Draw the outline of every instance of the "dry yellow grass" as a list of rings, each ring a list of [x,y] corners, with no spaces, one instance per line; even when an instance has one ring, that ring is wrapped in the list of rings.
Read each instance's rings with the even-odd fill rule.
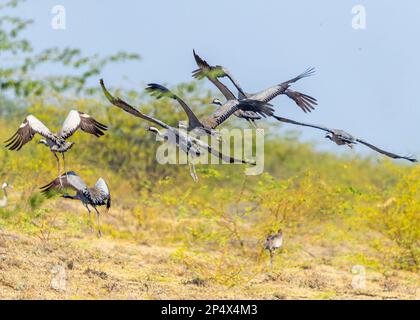
[[[99,238],[89,232],[82,215],[83,211],[69,205],[76,221],[80,222],[82,230],[78,233],[69,235],[64,224],[65,219],[54,221],[55,227],[47,240],[28,234],[4,229],[0,231],[0,299],[7,299],[419,299],[419,275],[409,272],[395,271],[385,276],[367,268],[366,279],[366,289],[354,290],[351,285],[352,280],[351,263],[337,258],[350,248],[343,247],[339,248],[328,243],[316,244],[308,240],[314,235],[286,238],[284,250],[276,255],[275,262],[271,269],[268,265],[268,257],[264,254],[259,257],[250,265],[249,258],[235,252],[234,261],[236,266],[242,268],[240,277],[234,281],[225,280],[233,274],[221,271],[218,277],[205,277],[205,269],[214,267],[207,264],[209,260],[219,261],[226,252],[221,248],[213,247],[207,250],[205,255],[189,253],[180,258],[180,247],[174,244],[163,246],[147,240],[138,241],[114,238],[109,235]],[[52,281],[57,278],[57,265],[65,271],[65,287],[60,290],[52,285]],[[103,217],[107,228],[115,221],[115,217]],[[129,214],[118,210],[118,216]]]
[[[146,135],[145,124],[112,109],[93,108],[91,113],[112,127],[112,132],[97,140],[76,134],[77,150],[68,157],[68,168],[77,171],[90,186],[102,175],[110,186],[113,202],[110,213],[102,217],[104,236],[101,240],[89,232],[86,211],[80,203],[59,198],[46,200],[39,195],[39,187],[55,177],[55,163],[50,153],[33,143],[24,148],[17,154],[3,150],[0,154],[3,169],[1,176],[15,187],[9,194],[9,205],[0,212],[0,298],[35,299],[112,299],[194,299],[418,299],[420,250],[420,166],[397,166],[389,161],[374,162],[367,159],[343,158],[316,152],[309,146],[294,140],[288,142],[277,137],[266,141],[265,156],[266,172],[259,176],[244,176],[242,166],[199,166],[200,183],[191,182],[186,166],[159,166],[155,160],[156,142]],[[269,269],[267,253],[261,250],[265,235],[280,228],[284,230],[284,248],[275,255],[273,267]],[[47,106],[40,102],[26,111],[45,116],[43,120],[59,122],[56,106]],[[361,264],[366,268],[366,289],[352,289],[352,267]],[[0,119],[5,129],[0,139],[4,140],[17,128],[8,120]],[[66,290],[56,290],[61,274],[66,274]],[[163,104],[164,110],[171,110],[170,104]],[[80,106],[90,105],[81,99]],[[16,116],[15,124],[22,119]]]

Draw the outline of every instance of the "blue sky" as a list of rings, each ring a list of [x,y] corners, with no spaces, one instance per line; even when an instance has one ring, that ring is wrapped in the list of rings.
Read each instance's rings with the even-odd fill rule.
[[[166,83],[170,86],[191,79],[191,72],[195,67],[191,52],[193,48],[212,64],[221,64],[229,68],[247,91],[254,92],[291,78],[312,65],[318,70],[314,77],[300,81],[293,88],[318,98],[320,104],[315,112],[306,115],[284,96],[274,100],[278,114],[295,119],[342,129],[390,151],[420,156],[419,124],[420,120],[420,101],[418,76],[420,72],[420,43],[418,38],[420,27],[420,1],[367,0],[355,1],[344,0],[302,1],[267,1],[223,0],[199,1],[190,0],[160,1],[38,0],[29,1],[19,8],[21,16],[34,18],[36,23],[27,34],[38,49],[55,45],[77,47],[87,54],[95,53],[108,54],[121,50],[138,53],[143,57],[141,62],[129,62],[108,67],[102,75],[110,85],[131,86],[151,82]],[[62,4],[66,9],[66,30],[51,29],[51,7]],[[366,7],[366,30],[353,30],[352,25],[352,7],[358,3]],[[321,148],[326,147],[330,150],[339,150],[328,143],[321,132],[302,128],[302,139],[318,141]],[[344,150],[366,154],[367,149],[361,146],[356,151]]]

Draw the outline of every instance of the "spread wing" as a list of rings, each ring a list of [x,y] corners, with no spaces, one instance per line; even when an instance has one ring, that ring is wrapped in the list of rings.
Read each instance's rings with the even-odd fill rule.
[[[167,97],[178,101],[178,102],[182,107],[186,114],[187,114],[189,123],[189,130],[193,130],[195,128],[199,127],[203,127],[203,125],[199,119],[196,116],[189,106],[180,98],[165,87],[161,85],[153,83],[147,85],[149,86],[146,89],[150,94],[158,99],[162,98],[163,97]]]
[[[109,187],[103,178],[99,178],[93,188],[89,189],[90,193],[90,198],[94,205],[101,205],[105,203],[106,200],[107,205],[107,209],[109,209],[111,205],[111,199]]]
[[[55,179],[48,184],[40,188],[41,189],[41,193],[49,197],[56,193],[61,191],[64,189],[72,189],[78,192],[86,193],[88,190],[87,186],[83,180],[73,171],[69,171],[60,177]],[[61,183],[59,182],[61,177]]]
[[[372,149],[391,158],[396,159],[403,159],[407,160],[411,162],[418,162],[418,160],[412,157],[408,156],[402,156],[386,151],[379,148],[361,139],[356,139],[356,141],[367,146]]]
[[[311,124],[300,122],[286,118],[281,117],[274,115],[273,116],[274,118],[279,121],[296,125],[310,127],[325,131],[330,133],[335,134],[336,132],[336,131],[323,126]]]
[[[106,88],[102,79],[101,78],[100,82],[103,92],[106,97],[110,102],[112,104],[122,109],[128,113],[140,118],[141,118],[150,122],[152,122],[162,127],[167,129],[171,129],[171,127],[162,121],[151,116],[144,114],[123,100],[118,97],[114,98]]]
[[[20,126],[16,132],[12,137],[5,141],[6,147],[10,150],[14,150],[18,151],[27,143],[32,140],[35,134],[37,133],[44,137],[44,138],[52,140],[56,143],[60,143],[61,139],[51,132],[42,122],[32,115],[28,115]]]
[[[292,91],[294,90],[287,89],[285,93],[289,98],[295,101],[295,102],[305,113],[310,112],[315,109],[314,105],[317,105],[317,100],[314,98],[310,96],[297,91]]]
[[[63,139],[67,139],[75,132],[80,128],[83,131],[89,133],[98,137],[104,135],[104,131],[108,129],[105,125],[97,121],[89,115],[75,110],[71,110],[68,115],[64,122],[61,130],[60,135]]]
[[[193,54],[196,62],[199,69],[193,70],[193,77],[197,79],[201,79],[205,77],[214,84],[225,97],[228,100],[235,100],[236,98],[234,94],[221,82],[217,79],[226,75],[222,67],[218,66],[213,66],[209,65],[206,61],[196,54],[196,53],[193,49]]]
[[[314,107],[312,106],[317,104],[316,99],[307,95],[297,92],[288,89],[291,84],[303,78],[311,76],[315,72],[313,68],[308,68],[307,70],[296,77],[280,84],[271,87],[254,94],[250,98],[266,102],[270,101],[276,97],[281,94],[285,94],[295,101],[298,106],[301,107],[304,112],[310,112]]]

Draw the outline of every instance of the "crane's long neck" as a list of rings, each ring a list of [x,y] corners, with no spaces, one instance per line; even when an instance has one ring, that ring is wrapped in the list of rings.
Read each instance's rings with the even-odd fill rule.
[[[75,200],[73,199],[79,199],[79,196],[78,198],[76,194],[76,196],[72,196],[68,194],[63,194],[62,197],[64,198],[71,199]]]
[[[0,201],[0,207],[5,207],[7,205],[8,199],[8,195],[6,189],[7,188],[1,188],[3,189],[3,193],[4,193],[3,197]]]
[[[3,200],[5,200],[6,198],[6,201],[8,196],[6,188],[3,188],[3,194],[4,192]]]

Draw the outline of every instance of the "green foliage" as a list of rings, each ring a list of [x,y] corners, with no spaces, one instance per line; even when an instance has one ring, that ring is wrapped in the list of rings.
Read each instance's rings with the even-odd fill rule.
[[[96,79],[101,72],[108,64],[130,60],[140,60],[140,55],[121,51],[109,56],[102,57],[97,54],[90,56],[84,56],[78,48],[60,48],[56,47],[44,49],[40,52],[35,52],[33,47],[29,40],[23,37],[22,33],[31,25],[33,21],[2,13],[18,6],[22,1],[10,1],[0,5],[0,54],[2,61],[0,68],[0,87],[3,92],[11,92],[18,97],[39,96],[46,92],[68,92],[92,94],[97,91],[97,87],[87,87],[88,79]],[[40,78],[35,75],[36,71],[43,65],[50,67],[57,65],[68,71],[66,75],[50,75]]]
[[[372,246],[377,250],[380,257],[382,267],[409,269],[418,270],[420,261],[420,171],[418,167],[403,175],[397,184],[384,192],[362,196],[357,206],[357,212],[364,217],[359,219],[367,220],[368,227],[381,235],[381,237],[373,237],[371,240]],[[377,203],[372,205],[372,200]]]

